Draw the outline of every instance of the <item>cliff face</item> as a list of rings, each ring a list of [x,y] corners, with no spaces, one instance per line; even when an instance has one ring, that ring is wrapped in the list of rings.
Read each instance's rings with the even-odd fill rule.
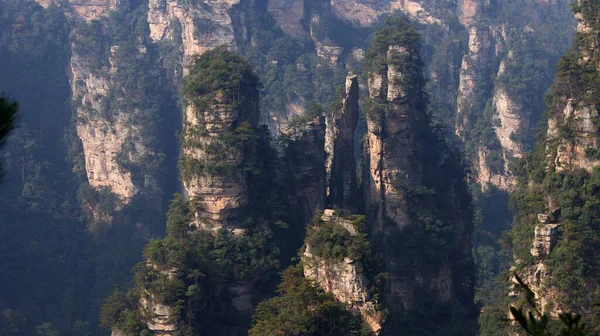
[[[368,86],[369,97],[366,114],[368,130],[365,139],[363,159],[363,185],[367,217],[371,226],[375,251],[385,260],[385,270],[390,276],[389,285],[385,294],[393,316],[422,303],[410,299],[418,292],[426,292],[441,304],[455,300],[461,302],[469,311],[472,298],[472,284],[462,276],[472,271],[470,254],[472,231],[470,204],[464,173],[455,155],[431,129],[424,92],[418,38],[404,21],[393,21],[377,32],[367,56]],[[431,229],[432,222],[447,234],[442,248]],[[400,320],[390,321],[388,331],[393,334],[405,327]],[[443,253],[434,258],[421,253],[425,249],[455,251],[448,254]]]
[[[77,103],[77,134],[82,143],[85,160],[85,168],[88,181],[93,187],[110,187],[112,191],[126,201],[139,192],[139,187],[134,185],[131,174],[117,162],[117,157],[122,150],[126,140],[136,138],[136,131],[128,117],[124,111],[111,110],[107,103],[107,97],[111,86],[116,84],[110,75],[118,70],[112,67],[116,64],[112,60],[109,71],[90,71],[89,59],[74,53],[71,59],[70,69],[72,77],[71,86],[74,99]],[[138,142],[138,147],[142,153],[147,150]],[[114,47],[111,51],[112,57],[118,50]]]
[[[78,19],[89,21],[95,20],[100,18],[104,15],[118,8],[122,0],[70,0],[65,2],[53,0],[35,0],[41,5],[46,8],[52,4],[55,4],[64,8],[66,14]]]
[[[498,81],[502,74],[502,63],[509,62],[511,49],[519,47],[511,41],[530,37],[514,38],[515,33],[543,39],[546,22],[535,17],[529,26],[517,26],[489,18],[489,12],[510,11],[512,5],[502,2],[492,4],[484,0],[460,0],[455,7],[421,1],[378,0],[369,2],[332,0],[323,4],[302,0],[271,0],[267,1],[213,0],[197,3],[185,1],[149,0],[146,18],[150,39],[162,46],[169,44],[180,59],[173,64],[175,86],[196,54],[201,54],[218,46],[226,46],[230,49],[242,51],[259,42],[249,39],[253,27],[247,22],[251,13],[265,11],[287,35],[301,40],[308,35],[313,41],[316,55],[327,62],[332,69],[343,67],[341,61],[352,46],[337,40],[334,33],[328,32],[318,37],[314,32],[314,25],[335,25],[334,18],[348,23],[358,29],[367,29],[377,24],[383,16],[400,11],[432,30],[445,26],[442,38],[455,40],[466,53],[461,60],[436,44],[432,45],[434,58],[441,57],[446,64],[441,74],[437,68],[430,73],[432,91],[444,93],[439,104],[451,104],[453,111],[441,118],[455,118],[455,132],[468,143],[468,152],[474,162],[473,168],[484,190],[488,184],[504,190],[513,190],[514,180],[508,168],[513,160],[521,156],[523,147],[531,144],[514,134],[526,134],[536,122],[528,111],[536,110],[517,101],[516,93],[506,91]],[[111,171],[110,177],[103,177],[122,197],[128,198],[141,187],[127,181],[127,175],[116,173],[121,167],[110,159],[110,154],[103,155],[89,131],[82,131],[87,154],[86,162],[96,162],[91,170],[96,176],[100,170]],[[304,114],[311,97],[303,91],[285,97],[285,111],[265,109],[261,118],[267,122],[274,135],[285,129],[290,119]],[[87,21],[100,19],[121,6],[118,0],[87,0],[60,5],[75,18]],[[554,3],[526,4],[522,6],[535,7],[532,11],[547,12],[559,7],[566,7],[564,0]],[[546,62],[548,52],[541,48],[541,58],[536,61],[550,68],[554,61]],[[495,132],[483,137],[473,128],[484,128]],[[265,55],[267,63],[277,66],[281,60]],[[110,130],[121,139],[127,136],[117,131],[117,126],[113,125]],[[121,146],[116,140],[107,138],[105,142],[116,148]],[[48,6],[52,0],[39,0],[40,5]],[[90,82],[88,96],[96,95]],[[85,66],[77,70],[78,75],[86,71]],[[99,125],[108,122],[99,118]],[[486,103],[492,106],[486,113]],[[322,71],[315,67],[312,72]],[[332,15],[323,15],[324,10]]]
[[[541,80],[531,80],[537,77],[550,79],[552,72],[534,65],[554,63],[566,47],[572,28],[564,15],[568,5],[566,2],[525,4],[536,8],[531,12],[546,12],[552,14],[545,17],[533,14],[529,15],[528,24],[524,25],[513,17],[499,16],[495,18],[485,18],[488,12],[514,11],[509,3],[498,3],[492,4],[486,1],[464,1],[461,7],[464,15],[460,19],[469,32],[468,50],[462,60],[456,108],[455,132],[466,142],[468,151],[473,160],[477,179],[484,191],[490,186],[506,191],[514,190],[516,181],[509,168],[514,160],[522,157],[524,151],[532,146],[534,138],[528,135],[541,115],[544,105],[527,95],[526,91],[543,96],[543,90],[537,91],[536,87]],[[557,39],[552,47],[546,36],[553,34]],[[482,128],[491,128],[493,133],[478,131]],[[551,26],[552,20],[561,20],[555,26]],[[557,50],[556,41],[561,43]],[[547,52],[553,48],[557,52]],[[561,31],[558,25],[564,25]]]
[[[590,309],[592,303],[587,298],[598,296],[600,285],[595,269],[593,257],[589,256],[591,246],[597,249],[600,233],[594,223],[599,219],[593,204],[599,199],[595,184],[598,174],[597,168],[600,164],[598,154],[599,136],[597,103],[598,91],[597,80],[593,79],[598,72],[600,62],[597,57],[599,24],[598,5],[587,1],[579,1],[573,6],[578,22],[576,42],[558,64],[558,72],[552,88],[548,106],[548,125],[547,132],[538,145],[534,153],[528,156],[528,168],[523,162],[522,169],[528,173],[522,176],[524,182],[515,198],[519,201],[513,236],[514,269],[528,284],[539,301],[541,309],[554,317],[565,311],[578,313],[591,329],[597,330],[598,313]],[[518,246],[522,242],[531,244],[531,251],[526,251]],[[525,197],[535,197],[536,203],[526,202]],[[577,288],[585,288],[585,294],[578,292]]]
[[[424,7],[421,1],[414,1],[380,0],[365,2],[357,0],[346,1],[344,0],[331,0],[330,3],[335,14],[339,17],[361,26],[369,26],[375,24],[382,15],[389,14],[398,11],[403,12],[421,22],[426,24],[435,23],[440,23],[441,21],[430,14]]]
[[[160,137],[153,131],[158,120],[151,120],[157,113],[154,107],[148,108],[153,103],[161,107],[156,89],[150,90],[152,83],[146,83],[158,78],[133,72],[153,61],[154,55],[147,51],[149,47],[143,36],[137,36],[132,30],[128,42],[109,35],[106,26],[115,24],[109,16],[120,10],[120,1],[80,1],[56,4],[71,17],[71,57],[68,66],[68,74],[70,79],[72,100],[76,118],[76,132],[82,144],[87,182],[95,188],[108,187],[126,203],[134,196],[142,191],[154,197],[160,198],[160,187],[157,182],[158,154],[163,148],[156,145],[155,138]],[[131,75],[138,75],[144,78],[135,85],[128,81]],[[39,1],[41,5],[48,6],[50,2]],[[134,45],[126,44],[134,39]],[[144,97],[151,94],[152,98]]]
[[[365,138],[364,152],[365,164],[365,175],[363,179],[366,200],[366,204],[376,205],[378,229],[383,230],[384,219],[388,218],[401,228],[408,224],[405,195],[396,188],[398,183],[414,184],[421,180],[422,169],[419,160],[420,155],[415,138],[418,127],[427,127],[425,123],[424,99],[419,74],[412,73],[413,58],[419,58],[415,51],[399,45],[389,45],[384,54],[379,55],[387,65],[384,71],[369,73],[368,89],[371,102],[367,117],[368,132]]]
[[[326,195],[326,164],[325,137],[326,129],[325,120],[320,111],[319,115],[307,118],[294,119],[282,135],[283,167],[284,175],[288,175],[284,183],[288,184],[295,193],[288,196],[291,204],[298,208],[302,215],[302,219],[306,221],[313,217],[316,211],[324,208]]]
[[[335,107],[339,110],[333,111],[332,121],[333,125],[327,130],[331,133],[329,141],[332,143],[328,157],[331,161],[329,184],[329,204],[334,205],[354,213],[358,213],[360,202],[360,198],[357,180],[356,169],[357,164],[355,157],[354,135],[358,123],[359,113],[359,88],[357,76],[347,76],[344,95],[341,104]]]
[[[332,261],[321,256],[315,255],[311,252],[310,237],[301,258],[305,278],[317,285],[327,292],[332,294],[337,301],[344,303],[349,311],[361,316],[374,334],[378,335],[384,321],[383,314],[377,310],[377,304],[371,297],[369,293],[369,282],[365,274],[361,260],[355,260],[365,256],[345,256],[342,261]],[[356,239],[357,231],[352,221],[339,216],[332,210],[326,209],[319,220],[326,224],[340,226],[347,231],[351,239]],[[314,229],[319,230],[318,226]]]
[[[151,39],[158,42],[163,41],[177,41],[180,45],[176,46],[182,51],[184,63],[187,67],[191,62],[191,56],[205,52],[219,46],[226,46],[232,49],[236,48],[235,34],[232,19],[230,13],[233,7],[239,4],[241,0],[213,0],[196,3],[184,1],[149,0],[147,21],[149,25]]]
[[[223,87],[213,88],[209,86],[192,89],[186,93],[184,126],[182,139],[183,153],[181,164],[183,181],[187,195],[195,208],[195,223],[199,228],[216,230],[222,227],[234,228],[239,226],[240,216],[249,202],[247,176],[252,167],[252,156],[257,154],[250,151],[247,146],[256,140],[255,130],[258,117],[258,92],[256,88],[258,80],[253,74],[242,73],[243,88],[228,87],[229,83],[222,83]],[[206,79],[201,77],[214,75],[202,64],[195,64],[199,72],[188,77],[188,86],[192,86],[191,81],[202,81]],[[223,54],[223,48],[216,52]]]

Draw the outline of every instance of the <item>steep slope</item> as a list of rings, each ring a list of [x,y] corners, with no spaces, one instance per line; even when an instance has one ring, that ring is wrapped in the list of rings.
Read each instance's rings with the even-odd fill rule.
[[[255,126],[258,115],[258,81],[249,62],[223,48],[218,48],[205,53],[197,59],[184,80],[184,90],[186,118],[182,138],[183,151],[181,172],[189,201],[177,195],[172,202],[168,217],[166,239],[151,242],[144,251],[145,262],[136,269],[135,284],[127,300],[119,292],[115,292],[103,309],[103,325],[126,335],[136,335],[143,329],[158,335],[175,335],[179,333],[210,333],[214,335],[242,334],[247,328],[247,322],[256,295],[260,294],[260,282],[267,280],[271,272],[278,267],[277,257],[278,253],[271,236],[269,206],[263,202],[269,192],[269,167],[263,164],[268,151],[268,140],[260,135],[263,131]]]
[[[598,160],[595,154],[598,150],[597,102],[598,92],[598,37],[599,25],[598,6],[595,2],[579,1],[573,6],[578,22],[576,41],[569,52],[560,60],[547,109],[548,119],[547,129],[540,136],[535,151],[519,162],[521,171],[519,190],[511,199],[516,211],[515,225],[511,232],[514,260],[514,271],[527,282],[540,302],[540,309],[556,318],[560,312],[571,311],[582,314],[590,333],[598,333],[598,311],[593,307],[599,294],[598,263],[593,252],[600,247],[600,232],[597,226],[598,216]]]
[[[441,332],[453,324],[457,333],[468,330],[472,312],[473,267],[471,255],[471,242],[473,228],[469,194],[462,165],[457,156],[431,128],[424,88],[419,36],[405,19],[390,20],[377,32],[365,59],[365,67],[369,96],[366,112],[368,130],[365,139],[363,159],[363,186],[367,215],[376,252],[380,257],[389,276],[389,283],[384,292],[391,316],[382,334],[393,334],[402,331],[410,334],[419,332],[419,326],[399,316],[411,316],[411,311],[422,311],[432,319],[427,327],[429,333]],[[461,305],[467,315],[443,318],[426,309],[427,300],[433,300],[440,308],[449,303]],[[457,324],[456,318],[462,319],[461,324]]]
[[[373,288],[368,279],[364,263],[371,262],[371,253],[364,231],[366,222],[364,216],[350,215],[341,215],[330,209],[326,209],[313,225],[309,226],[304,251],[301,256],[302,265],[305,278],[325,291],[332,294],[335,299],[345,305],[348,310],[356,315],[360,315],[365,323],[373,334],[378,335],[385,319],[381,308],[373,297]]]
[[[223,227],[239,227],[242,215],[249,203],[248,174],[253,174],[257,164],[256,152],[256,131],[259,111],[258,104],[258,80],[249,65],[236,63],[236,56],[226,53],[222,49],[218,49],[218,54],[213,53],[196,61],[184,84],[185,116],[182,143],[181,174],[187,195],[196,208],[196,225],[200,228],[217,230]],[[237,70],[230,73],[212,73],[205,70],[214,67],[214,57],[223,62],[231,69]]]

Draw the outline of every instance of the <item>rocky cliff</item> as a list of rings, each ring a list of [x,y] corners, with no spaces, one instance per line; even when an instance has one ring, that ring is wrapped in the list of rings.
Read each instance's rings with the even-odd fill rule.
[[[223,227],[232,229],[240,226],[240,220],[245,208],[249,204],[247,174],[251,175],[256,154],[247,146],[255,145],[258,114],[258,80],[246,63],[241,64],[239,70],[235,68],[238,61],[220,48],[200,62],[196,62],[185,82],[185,105],[184,128],[182,134],[182,146],[181,173],[187,196],[195,208],[195,223],[199,228],[216,230]],[[211,73],[210,62],[219,62],[222,56],[229,63],[225,71],[228,78],[216,83],[210,82],[217,73]]]
[[[435,104],[447,105],[451,110],[440,118],[456,118],[455,130],[467,144],[468,152],[474,163],[473,168],[484,190],[488,184],[504,190],[511,190],[515,184],[509,169],[512,160],[521,156],[523,148],[532,144],[518,135],[530,132],[541,112],[520,102],[520,93],[506,90],[499,80],[502,76],[504,64],[510,63],[512,49],[520,49],[513,41],[520,39],[546,39],[545,28],[553,18],[550,14],[547,19],[532,14],[529,25],[507,23],[508,18],[488,18],[490,12],[510,12],[514,6],[503,2],[492,4],[483,0],[463,0],[452,6],[421,1],[382,0],[365,2],[332,0],[326,3],[301,0],[242,1],[238,0],[212,0],[196,4],[184,1],[150,0],[147,5],[146,17],[149,39],[161,46],[161,62],[172,71],[175,86],[195,56],[218,46],[226,46],[230,49],[248,52],[263,42],[257,39],[256,29],[267,29],[249,21],[253,14],[266,15],[261,20],[272,20],[288,35],[301,41],[308,36],[312,40],[315,55],[328,63],[332,71],[344,66],[342,62],[357,42],[340,38],[336,33],[337,19],[365,31],[379,23],[382,16],[402,12],[421,24],[424,31],[432,32],[444,27],[434,38],[453,39],[467,46],[452,53],[442,44],[432,41],[432,60],[440,58],[447,64],[439,69],[432,67],[428,75],[431,79],[430,91],[443,93],[434,95]],[[93,185],[111,185],[121,196],[128,198],[140,187],[128,182],[126,174],[115,173],[123,168],[103,153],[90,133],[82,129],[87,162],[94,162],[95,167],[90,169],[95,175],[105,167],[104,171],[113,171],[110,177],[99,177],[108,182],[97,183],[91,179]],[[261,119],[267,123],[275,135],[284,129],[293,116],[303,115],[313,95],[318,95],[319,79],[311,79],[314,93],[296,89],[284,99],[285,111],[267,103]],[[88,21],[99,19],[120,8],[122,2],[97,0],[61,3],[67,12],[72,12],[75,19]],[[541,12],[555,12],[566,7],[565,0],[554,3],[522,4]],[[535,60],[549,69],[554,61],[546,45],[539,49],[540,58]],[[263,50],[258,50],[266,56],[262,67],[287,67],[279,59]],[[121,140],[128,136],[117,131],[118,126],[112,125],[112,131]],[[324,69],[311,65],[309,72],[317,74]],[[76,75],[89,71],[88,66],[80,67]],[[95,96],[94,87],[90,82],[88,95]],[[47,0],[39,0],[40,4],[47,6],[54,2]],[[112,147],[119,148],[120,144],[107,138]],[[514,62],[521,62],[522,55],[517,54]],[[484,136],[473,128],[484,128]],[[266,92],[265,99],[272,100],[270,92]],[[290,61],[301,66],[300,59]],[[505,76],[514,77],[520,76],[512,73]],[[73,92],[74,97],[83,93]]]
[[[462,276],[472,271],[470,254],[472,231],[469,196],[463,170],[456,156],[430,128],[424,91],[424,80],[421,68],[422,64],[419,54],[419,37],[404,20],[396,20],[389,23],[377,32],[366,58],[369,99],[366,106],[367,132],[365,139],[363,159],[363,185],[367,217],[371,226],[375,250],[385,262],[385,271],[389,273],[390,279],[385,295],[393,316],[424,302],[411,299],[417,293],[428,293],[440,304],[452,301],[461,302],[469,311],[472,297],[472,283]],[[394,333],[406,327],[401,320],[390,321],[386,332]],[[439,250],[452,251],[432,257],[427,255],[426,249]],[[436,230],[441,230],[446,233],[439,237]],[[428,266],[436,264],[435,270]]]
[[[307,221],[314,216],[317,210],[324,208],[326,196],[326,164],[325,137],[326,129],[325,120],[320,107],[313,106],[314,116],[293,119],[280,138],[282,157],[282,172],[286,176],[283,183],[289,184],[289,189],[294,193],[287,196],[290,203],[300,211],[303,220]]]
[[[82,145],[87,181],[94,188],[108,187],[126,203],[143,190],[147,195],[160,199],[157,171],[160,164],[159,154],[165,149],[155,142],[161,136],[155,133],[157,109],[166,107],[160,99],[166,92],[159,92],[152,82],[160,80],[160,75],[139,73],[142,69],[148,73],[156,55],[150,51],[146,38],[130,27],[129,36],[115,35],[107,31],[107,26],[114,26],[116,21],[125,17],[120,1],[73,1],[55,4],[71,16],[71,58],[67,67],[70,80],[72,101],[76,122],[76,131]],[[137,76],[141,79],[136,83],[129,80],[130,76]],[[41,5],[48,6],[53,2],[39,1]],[[128,17],[134,21],[140,19],[132,14]],[[150,99],[145,95],[153,95]]]
[[[378,310],[377,302],[372,299],[369,282],[363,268],[362,260],[366,260],[369,257],[357,254],[343,256],[341,260],[332,260],[320,254],[321,250],[316,246],[311,246],[313,239],[309,236],[303,253],[301,257],[305,278],[312,282],[327,292],[332,294],[336,300],[345,304],[348,310],[362,317],[364,321],[375,335],[379,334],[384,320],[383,313]],[[365,239],[357,237],[358,229],[353,221],[337,214],[332,210],[326,209],[321,216],[319,222],[314,229],[313,235],[318,235],[319,225],[330,225],[339,226],[349,234],[349,239]],[[318,250],[317,255],[313,254],[312,250]],[[347,242],[348,246],[353,242]]]
[[[367,114],[367,124],[368,130],[365,138],[363,159],[365,163],[363,180],[366,204],[377,207],[377,220],[378,230],[383,230],[384,218],[390,218],[400,229],[408,224],[405,195],[396,187],[400,184],[414,184],[421,181],[422,164],[416,138],[419,128],[427,127],[421,73],[414,69],[419,66],[418,49],[409,49],[408,43],[403,45],[388,44],[382,47],[374,57],[373,62],[379,62],[381,71],[368,72],[369,104]]]
[[[232,49],[236,49],[236,43],[233,23],[230,12],[234,6],[239,4],[241,0],[213,0],[196,3],[185,1],[155,0],[149,0],[147,19],[150,31],[150,38],[157,42],[176,41],[178,47],[182,52],[184,66],[190,65],[193,55],[200,54],[219,46],[226,46]]]
[[[328,203],[332,206],[336,206],[354,213],[358,213],[360,202],[360,198],[356,172],[357,162],[355,155],[355,133],[359,117],[359,91],[358,78],[355,74],[347,77],[346,81],[345,90],[339,104],[335,105],[336,110],[332,112],[331,126],[327,131],[332,134],[328,136],[329,140],[332,144],[328,154],[328,159],[331,159],[331,166],[329,170],[329,183],[328,188],[329,198]]]
[[[520,163],[520,167],[524,171],[519,191],[514,197],[518,212],[515,218],[515,227],[512,231],[513,239],[514,269],[528,284],[534,293],[542,310],[554,317],[565,311],[579,313],[590,329],[597,330],[598,313],[589,309],[592,303],[587,298],[597,297],[599,290],[595,262],[588,254],[598,246],[600,233],[595,225],[597,214],[594,204],[598,201],[598,192],[595,186],[600,162],[597,155],[598,149],[597,103],[598,90],[597,81],[593,79],[598,70],[598,37],[599,25],[598,6],[592,2],[580,1],[573,6],[578,22],[576,42],[559,62],[557,75],[553,85],[547,109],[548,125],[545,136],[541,137],[535,151]],[[523,248],[524,243],[532,247],[529,251]],[[585,294],[578,291],[584,288]]]
[[[67,15],[77,19],[81,19],[86,21],[90,21],[98,19],[112,11],[116,10],[121,3],[121,0],[70,0],[65,2],[53,0],[37,0],[38,3],[44,7],[47,7],[53,4],[63,7]]]

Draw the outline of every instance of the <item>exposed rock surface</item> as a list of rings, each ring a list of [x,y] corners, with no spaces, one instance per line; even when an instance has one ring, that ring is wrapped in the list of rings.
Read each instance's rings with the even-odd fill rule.
[[[332,162],[329,181],[329,204],[355,213],[359,210],[360,199],[356,171],[356,165],[354,141],[354,134],[357,126],[359,115],[359,88],[357,76],[353,75],[347,77],[345,91],[339,110],[333,111],[333,124],[332,129],[333,145],[329,155],[332,159]]]
[[[374,241],[373,247],[385,264],[385,270],[389,275],[389,283],[385,292],[391,315],[404,314],[418,302],[414,298],[415,292],[426,291],[441,302],[458,299],[468,307],[472,306],[472,290],[467,280],[472,269],[470,256],[472,228],[470,212],[463,210],[470,207],[470,200],[462,171],[450,157],[437,161],[438,151],[449,154],[450,149],[435,146],[441,141],[432,131],[427,113],[427,101],[424,94],[424,82],[418,49],[410,38],[394,40],[377,39],[381,36],[376,34],[374,46],[376,52],[368,51],[372,68],[368,68],[368,103],[366,108],[367,130],[364,139],[362,188],[364,193],[364,205]],[[427,225],[420,216],[428,212],[427,208],[437,208],[431,213],[445,223],[450,243],[447,247],[454,255],[440,258],[435,266],[425,266],[420,260],[422,251],[407,247],[420,231],[423,237],[436,234],[425,229]],[[396,334],[403,329],[402,323],[390,319],[385,333]],[[442,215],[436,213],[442,204],[451,205]],[[392,25],[391,32],[404,28]],[[444,176],[444,182],[437,180],[435,176]],[[428,238],[423,238],[421,244],[427,245]],[[428,193],[428,187],[437,191]]]
[[[99,18],[113,10],[117,9],[121,2],[121,0],[70,0],[66,1],[52,0],[35,0],[41,5],[46,8],[52,4],[63,6],[67,14],[75,18],[87,21],[91,21]]]
[[[518,114],[522,108],[511,99],[503,88],[498,88],[493,97],[493,102],[496,113],[497,111],[498,123],[494,127],[495,134],[499,140],[503,150],[503,155],[513,157],[520,158],[523,154],[519,143],[516,142],[513,138],[515,133],[522,127],[528,128],[528,125],[523,125],[522,117]],[[505,162],[507,163],[509,159],[505,158]]]
[[[306,32],[303,26],[302,21],[305,15],[305,0],[268,0],[267,10],[273,17],[279,26],[289,35],[300,37],[306,34]]]
[[[326,192],[326,174],[325,127],[325,119],[322,115],[307,119],[296,119],[284,132],[285,136],[289,139],[282,150],[283,150],[285,170],[291,179],[293,185],[292,190],[295,190],[297,194],[293,195],[288,195],[291,203],[299,207],[302,214],[302,218],[307,221],[314,217],[316,210],[324,208]]]
[[[384,217],[388,218],[400,228],[408,224],[408,218],[406,212],[406,200],[403,194],[396,188],[396,184],[401,183],[411,184],[420,181],[421,169],[419,162],[412,159],[416,147],[414,138],[416,126],[424,121],[425,111],[421,109],[423,103],[419,85],[414,82],[417,78],[406,78],[406,83],[414,84],[414,91],[406,92],[406,86],[396,84],[403,76],[407,76],[399,66],[390,66],[382,73],[370,73],[369,78],[368,89],[371,100],[375,102],[387,102],[388,106],[385,114],[377,107],[372,108],[368,113],[367,120],[368,131],[365,137],[363,161],[364,175],[363,180],[366,204],[378,205],[377,223],[378,230],[384,229],[380,226],[384,221]],[[393,59],[400,63],[410,58],[410,51],[403,47],[390,45],[385,56],[389,65]]]
[[[331,5],[334,12],[337,16],[355,24],[363,26],[370,26],[377,22],[382,15],[391,13],[397,11],[401,11],[414,18],[422,23],[439,23],[440,20],[431,15],[419,2],[408,0],[375,0],[371,1],[351,0],[330,0]]]
[[[600,159],[596,158],[592,155],[586,154],[586,150],[595,150],[600,144],[600,140],[598,136],[599,128],[597,124],[598,112],[596,108],[583,104],[578,105],[575,101],[571,99],[567,103],[562,113],[558,113],[553,117],[548,120],[548,126],[547,139],[549,148],[554,143],[556,148],[555,152],[549,151],[549,158],[553,160],[552,164],[558,172],[574,170],[572,169],[581,168],[591,172],[596,166],[600,165]],[[560,127],[564,127],[567,123],[573,135],[571,139],[560,133]]]
[[[94,187],[108,186],[115,193],[125,199],[132,197],[139,190],[132,182],[131,173],[123,171],[116,161],[117,155],[120,151],[124,141],[132,131],[125,115],[116,111],[108,111],[109,107],[105,105],[105,99],[108,94],[110,85],[110,73],[100,73],[90,71],[86,59],[74,53],[71,59],[72,88],[73,98],[81,105],[77,109],[77,133],[82,142],[85,159],[85,165],[88,181]],[[107,118],[107,114],[113,114],[117,114],[111,118]]]
[[[552,250],[557,243],[558,233],[558,229],[559,224],[545,224],[541,223],[536,226],[533,244],[531,251],[532,256],[537,257],[543,257],[548,255]]]
[[[304,276],[327,292],[331,293],[336,300],[345,304],[349,310],[357,314],[360,314],[365,322],[377,336],[382,327],[383,320],[383,316],[381,312],[377,311],[375,302],[370,298],[369,291],[369,282],[363,271],[363,266],[360,261],[347,258],[339,262],[324,259],[314,255],[311,251],[311,246],[307,245],[302,257],[302,264],[304,268]],[[324,213],[321,218],[324,222],[334,223],[343,226],[352,236],[356,236],[356,230],[351,221],[342,218],[334,214],[334,211],[327,209]]]
[[[232,49],[236,49],[236,43],[234,29],[230,11],[234,6],[239,4],[240,0],[210,0],[199,2],[193,2],[178,0],[149,0],[148,20],[151,38],[156,41],[180,41],[184,59],[184,65],[189,65],[193,55],[202,53],[219,46],[226,46]]]
[[[256,122],[258,110],[250,111],[241,107],[236,108],[228,104],[221,92],[216,92],[210,107],[202,108],[189,101],[185,110],[184,131],[185,143],[183,147],[183,153],[190,165],[196,167],[184,176],[184,185],[187,195],[196,208],[195,221],[200,228],[217,230],[222,227],[233,228],[237,227],[240,214],[248,203],[248,189],[245,172],[241,167],[244,159],[243,147],[227,146],[224,138],[226,133],[233,134],[240,123],[248,122],[251,128]]]
[[[126,202],[143,189],[157,191],[156,177],[144,171],[135,181],[131,167],[126,167],[125,162],[139,166],[144,159],[156,155],[156,148],[146,148],[142,128],[133,116],[141,114],[139,110],[132,111],[123,109],[122,104],[110,101],[116,96],[123,100],[128,93],[124,91],[117,79],[117,73],[130,65],[117,63],[116,56],[119,51],[119,46],[112,46],[106,60],[102,55],[81,54],[77,46],[88,42],[75,31],[73,35],[75,40],[69,66],[72,97],[77,116],[76,132],[83,145],[86,175],[89,183],[94,187],[108,187],[124,201]],[[144,45],[140,44],[140,55],[145,52]],[[109,47],[103,45],[99,48]]]
[[[541,311],[544,312],[548,311],[551,315],[556,317],[560,312],[560,308],[557,304],[558,293],[552,287],[548,286],[550,271],[547,263],[547,259],[559,240],[559,223],[554,223],[554,216],[543,214],[538,215],[539,222],[534,231],[534,238],[532,244],[531,254],[534,258],[534,262],[525,266],[522,276],[524,281],[534,293],[539,302]],[[516,295],[516,291],[510,293],[511,297]],[[518,283],[513,279],[514,284]],[[520,265],[519,260],[516,265]]]

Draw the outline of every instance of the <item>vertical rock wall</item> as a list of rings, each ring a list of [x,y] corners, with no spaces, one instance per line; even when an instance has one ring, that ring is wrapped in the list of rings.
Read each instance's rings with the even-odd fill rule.
[[[347,76],[344,96],[340,106],[336,106],[339,110],[333,111],[332,139],[333,147],[330,154],[332,161],[329,182],[329,204],[349,211],[353,213],[357,213],[359,209],[360,201],[356,170],[357,163],[355,156],[354,138],[359,116],[359,88],[357,75]]]

